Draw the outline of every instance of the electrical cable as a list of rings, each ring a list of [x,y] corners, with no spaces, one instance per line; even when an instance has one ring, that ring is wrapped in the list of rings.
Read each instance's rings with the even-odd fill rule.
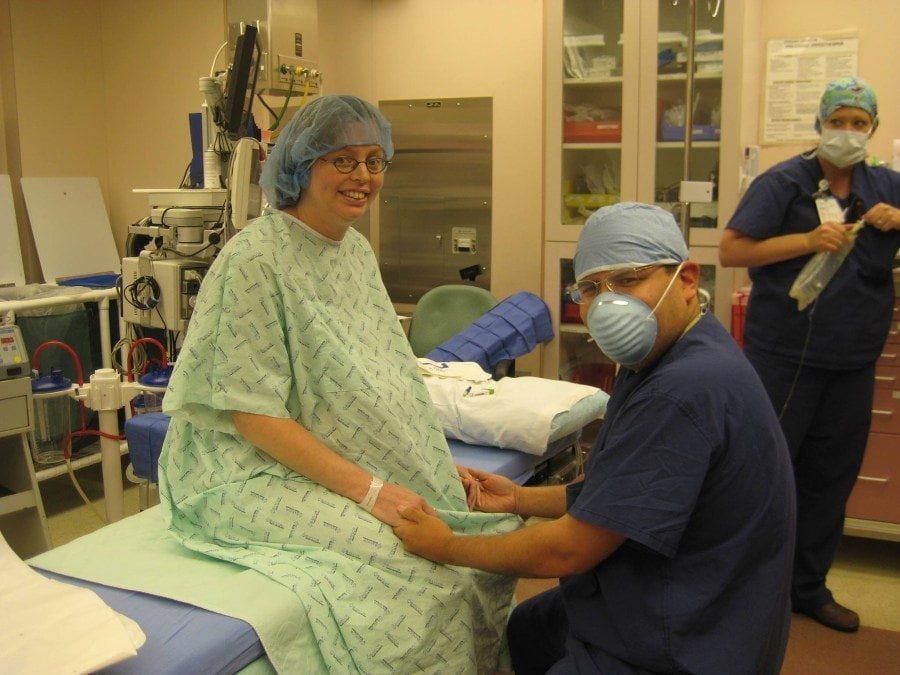
[[[268,130],[271,132],[277,129],[283,119],[288,107],[292,95],[294,83],[295,84],[294,73],[291,69],[288,89],[282,109]],[[308,88],[308,83],[309,77],[307,77],[307,90]]]
[[[781,421],[787,409],[792,397],[805,361],[806,354],[812,331],[812,323],[814,311],[818,300],[814,300],[811,305],[808,317],[808,327],[796,372],[780,412],[779,411],[778,420]]]

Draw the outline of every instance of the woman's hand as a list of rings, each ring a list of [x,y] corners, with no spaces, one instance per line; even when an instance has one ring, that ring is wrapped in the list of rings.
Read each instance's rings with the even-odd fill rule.
[[[867,211],[863,216],[863,220],[870,225],[882,231],[887,231],[900,229],[900,210],[888,204],[882,202],[877,204]]]
[[[470,468],[467,471],[472,480],[477,484],[477,488],[472,488],[476,495],[470,507],[478,511],[496,513],[517,513],[519,487],[509,479],[503,476]]]
[[[466,492],[467,500],[467,504],[470,510],[475,509],[476,505],[480,502],[480,496],[482,491],[481,484],[471,473],[471,469],[460,465],[456,465],[462,483]]]
[[[837,251],[846,240],[846,232],[850,229],[851,225],[834,222],[825,222],[806,234],[810,252],[832,252]]]
[[[421,511],[426,514],[437,516],[437,511],[421,496],[402,486],[392,483],[385,482],[380,491],[371,512],[373,516],[392,527],[402,524],[405,520],[399,512],[409,510]]]

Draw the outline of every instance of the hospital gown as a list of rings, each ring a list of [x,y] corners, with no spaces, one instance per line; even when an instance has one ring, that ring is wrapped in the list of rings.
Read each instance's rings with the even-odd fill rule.
[[[164,404],[172,418],[160,462],[160,491],[169,529],[189,548],[257,570],[293,590],[306,609],[314,635],[296,636],[318,646],[318,655],[305,648],[302,669],[326,672],[487,672],[498,666],[515,579],[464,568],[438,565],[406,553],[391,529],[353,502],[282,466],[236,433],[229,410],[295,419],[340,455],[386,481],[404,485],[423,496],[459,534],[493,534],[512,530],[522,525],[518,517],[468,512],[463,488],[412,353],[381,280],[372,249],[352,227],[340,243],[325,238],[286,214],[273,211],[247,227],[224,248],[208,272]]]

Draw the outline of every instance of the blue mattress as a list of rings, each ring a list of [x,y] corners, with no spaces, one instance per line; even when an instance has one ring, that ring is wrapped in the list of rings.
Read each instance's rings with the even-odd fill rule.
[[[549,444],[546,452],[540,456],[489,446],[469,444],[453,439],[447,439],[455,463],[503,475],[521,485],[534,475],[535,467],[573,445],[578,439],[578,433],[572,433]],[[148,413],[133,417],[125,422],[125,433],[134,474],[153,483],[157,482],[158,459],[168,426],[169,418],[165,413]]]
[[[115,588],[42,570],[35,570],[46,577],[92,590],[113,609],[138,623],[147,638],[136,656],[98,671],[105,675],[147,674],[184,675],[199,673],[234,673],[265,656],[263,647],[250,623],[173,600],[129,590]]]

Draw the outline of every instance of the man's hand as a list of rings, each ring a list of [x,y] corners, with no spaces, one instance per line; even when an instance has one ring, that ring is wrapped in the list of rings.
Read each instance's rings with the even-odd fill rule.
[[[519,487],[509,479],[503,476],[471,468],[467,469],[471,481],[477,482],[477,489],[473,488],[472,492],[466,491],[471,497],[474,492],[473,503],[470,503],[470,508],[484,512],[499,513],[517,513]]]
[[[415,510],[421,513],[436,515],[437,511],[421,496],[402,486],[392,483],[385,482],[372,509],[372,515],[388,525],[394,527],[404,522],[404,517],[401,513],[405,510]]]
[[[402,523],[394,526],[394,533],[402,542],[405,549],[409,552],[439,563],[448,562],[448,551],[449,545],[454,535],[448,526],[439,518],[415,508],[406,508],[399,513],[405,519]]]

